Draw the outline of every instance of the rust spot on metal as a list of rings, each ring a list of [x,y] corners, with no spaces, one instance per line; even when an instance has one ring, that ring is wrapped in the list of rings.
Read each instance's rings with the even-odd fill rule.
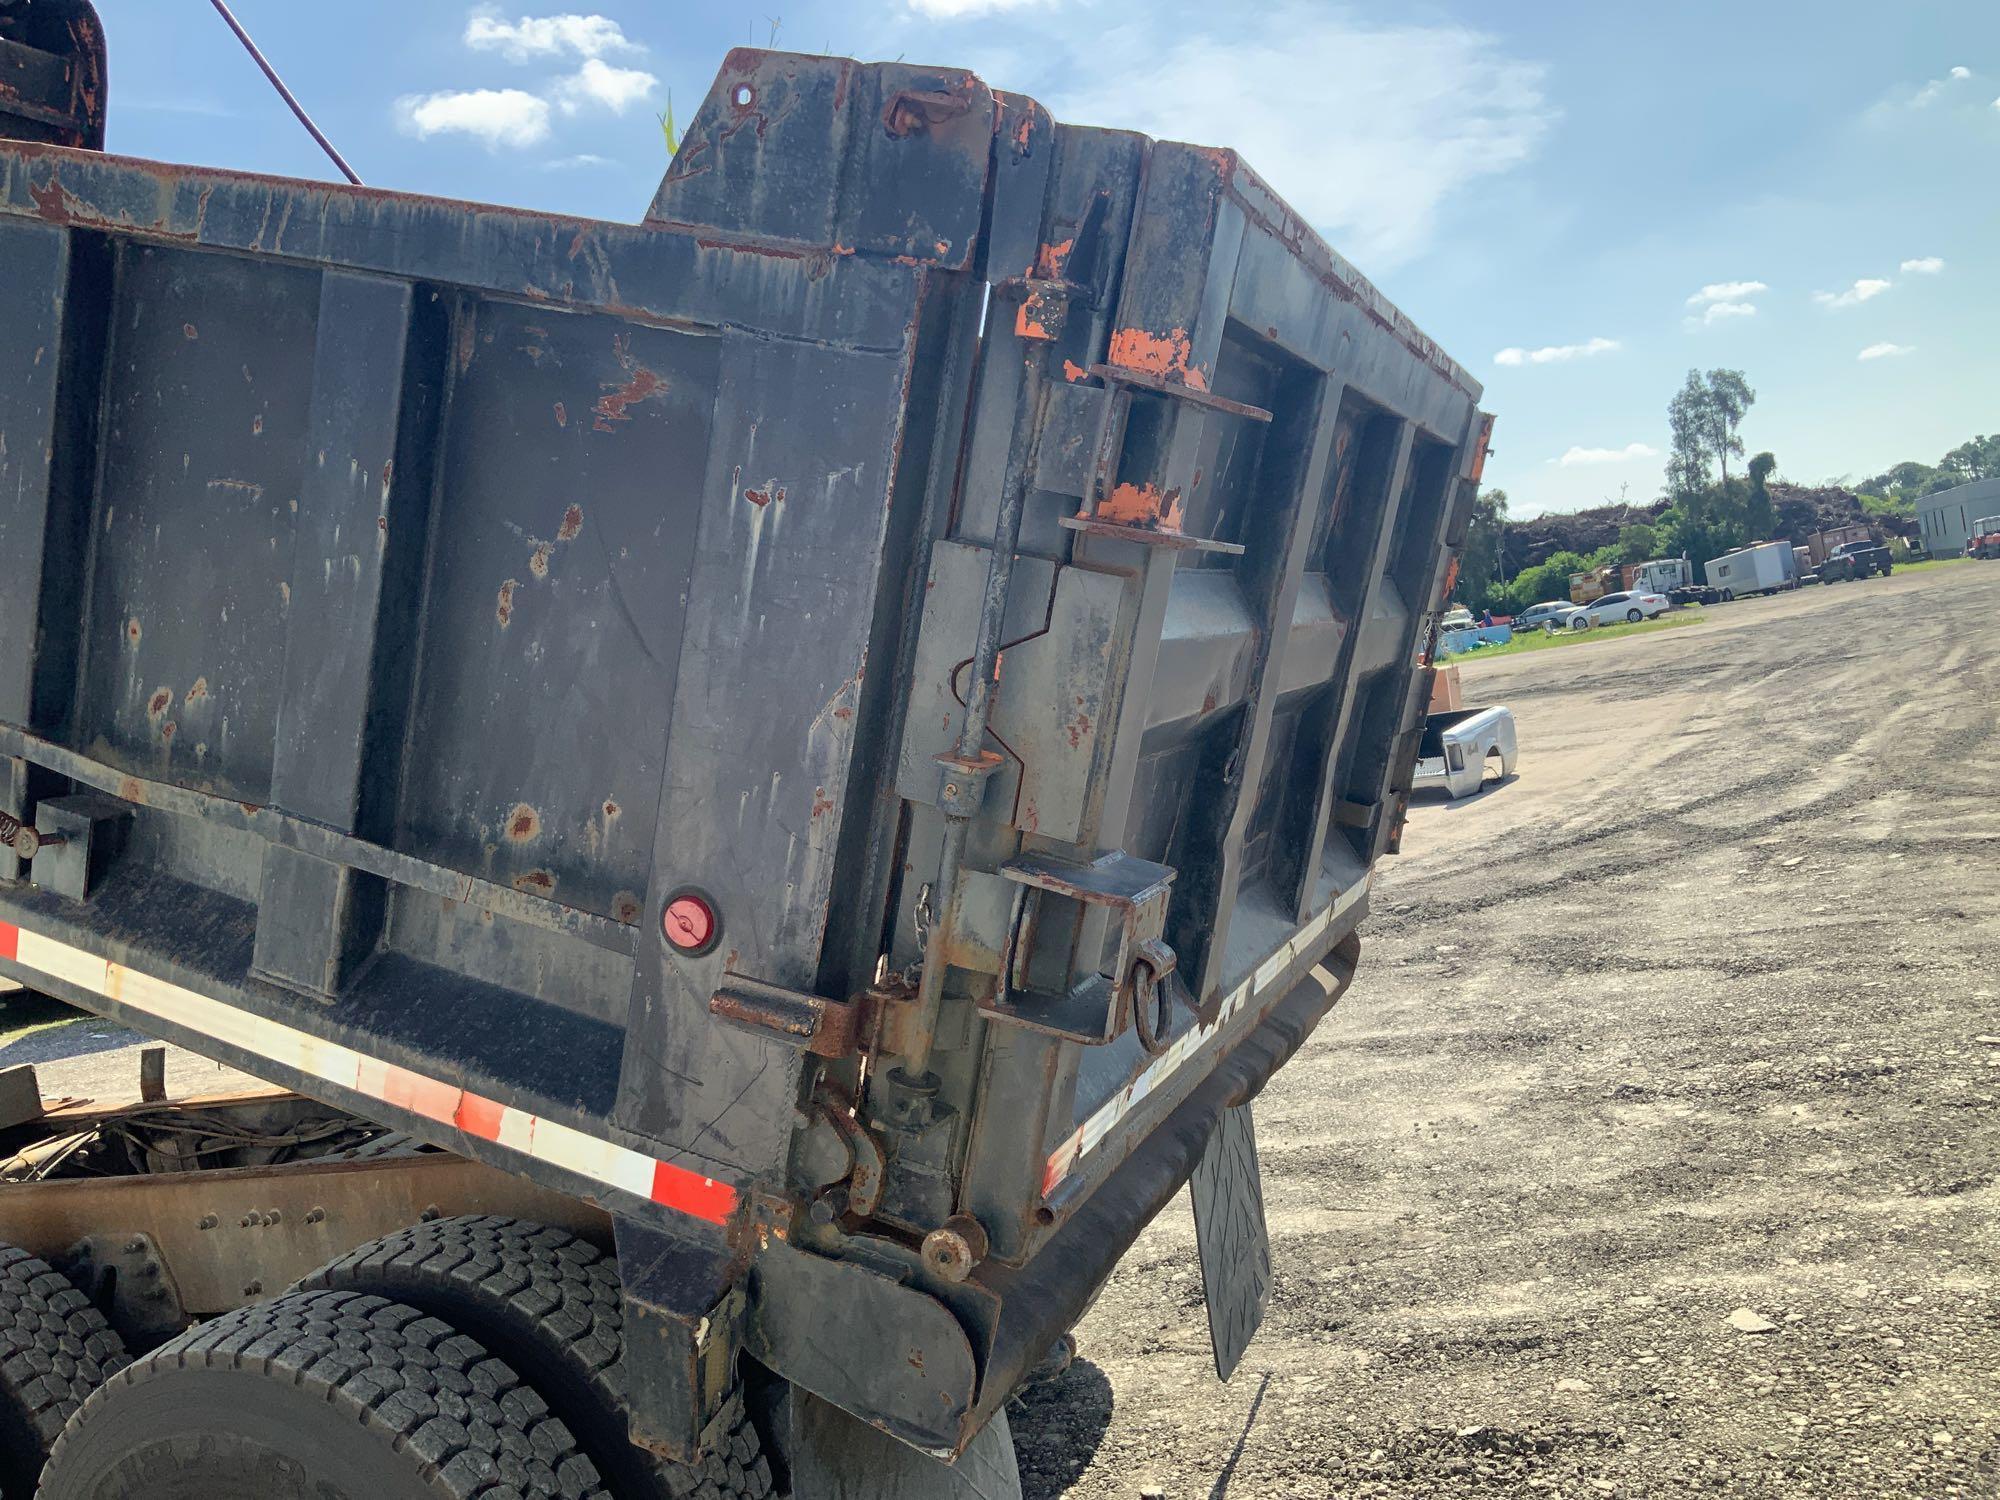
[[[835,806],[834,801],[826,795],[824,786],[816,786],[814,792],[814,799],[811,810],[810,817],[815,820],[825,813],[833,810]]]
[[[580,532],[583,522],[584,514],[580,505],[572,504],[567,507],[557,534],[557,541],[562,542],[572,541]]]
[[[559,427],[567,427],[567,413],[565,404],[558,400],[554,405],[554,415]]]
[[[1135,484],[1128,481],[1120,483],[1098,503],[1093,519],[1124,525],[1171,531],[1180,530],[1183,509],[1178,488],[1163,492],[1151,483]]]
[[[163,723],[160,728],[161,738],[165,741],[171,741],[178,727],[174,721],[168,720]]]
[[[854,711],[851,707],[842,706],[834,709],[831,714],[835,719],[844,720],[853,719]]]
[[[615,819],[620,815],[621,809],[615,800],[606,799],[602,805],[603,814],[608,819]]]
[[[393,478],[394,468],[393,459],[385,461],[380,471],[380,481],[382,489],[385,495],[389,489]]]
[[[1063,371],[1066,381],[1073,383],[1087,379],[1088,374],[1087,370],[1066,357],[1063,363]]]
[[[523,802],[515,806],[507,817],[506,836],[510,842],[523,843],[533,840],[540,832],[540,815],[535,809]]]
[[[637,895],[629,891],[621,891],[614,896],[612,902],[612,913],[615,920],[629,924],[637,920],[640,910],[640,902]]]
[[[136,617],[128,618],[125,629],[125,634],[129,645],[135,647],[140,643],[142,632],[140,623]]]
[[[209,695],[210,690],[205,677],[198,677],[186,693],[184,700],[185,705],[191,706],[206,699]]]
[[[385,534],[388,528],[388,524],[386,516],[378,516],[376,523],[379,532]]]
[[[552,872],[545,869],[537,869],[525,872],[513,878],[512,884],[515,888],[524,892],[546,896],[555,890],[557,878]]]
[[[253,435],[261,435],[264,427],[264,419],[261,413],[253,416],[252,427]]]
[[[508,579],[499,587],[496,606],[496,619],[501,627],[505,628],[510,624],[514,608],[514,596],[519,584],[517,580]]]
[[[622,336],[614,338],[614,348],[619,362],[631,377],[621,385],[607,383],[594,406],[594,429],[603,432],[615,431],[615,423],[630,421],[629,408],[664,394],[668,388],[668,382],[630,356],[626,342]]]
[[[183,324],[183,333],[185,338],[191,341],[198,338],[198,331],[196,325],[191,322],[188,322]]]
[[[547,577],[550,556],[553,550],[553,543],[544,541],[537,543],[530,556],[529,569],[535,578],[539,579]]]
[[[1217,704],[1217,695],[1212,689],[1204,695],[1201,712],[1205,714],[1212,712]]]
[[[761,507],[776,502],[783,502],[788,494],[785,487],[774,480],[767,480],[762,488],[753,488],[744,490],[743,495],[746,500]]]
[[[126,777],[121,780],[118,795],[121,800],[141,804],[146,802],[146,788],[144,783],[137,778]]]
[[[1199,367],[1191,364],[1192,353],[1189,335],[1184,328],[1175,328],[1163,336],[1139,328],[1122,328],[1113,333],[1109,346],[1108,363],[1181,383],[1192,389],[1204,391],[1208,389],[1207,379]]]
[[[162,687],[155,691],[148,703],[148,716],[158,722],[172,705],[174,695],[170,688]]]
[[[455,346],[455,357],[457,368],[461,374],[468,369],[476,351],[477,339],[476,323],[469,314],[460,319]]]

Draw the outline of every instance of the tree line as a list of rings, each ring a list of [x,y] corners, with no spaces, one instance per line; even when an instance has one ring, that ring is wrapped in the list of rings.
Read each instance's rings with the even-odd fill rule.
[[[1505,490],[1488,490],[1477,498],[1461,561],[1457,598],[1476,610],[1513,613],[1545,600],[1568,598],[1570,575],[1612,565],[1685,555],[1697,565],[1777,533],[1778,516],[1769,485],[1778,461],[1768,450],[1745,458],[1741,424],[1757,399],[1742,370],[1716,369],[1692,371],[1668,404],[1669,450],[1663,508],[1652,520],[1624,525],[1615,541],[1587,554],[1563,550],[1507,578],[1502,542],[1509,517]],[[2000,474],[2000,434],[1977,437],[1951,450],[1935,465],[1905,462],[1854,486],[1864,511],[1885,519],[1912,517],[1919,496]]]

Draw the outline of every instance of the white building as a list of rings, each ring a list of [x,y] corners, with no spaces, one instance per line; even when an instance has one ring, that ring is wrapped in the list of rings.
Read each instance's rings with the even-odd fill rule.
[[[1988,478],[1919,498],[1916,503],[1921,537],[1933,556],[1960,555],[1976,521],[2000,514],[2000,478]]]

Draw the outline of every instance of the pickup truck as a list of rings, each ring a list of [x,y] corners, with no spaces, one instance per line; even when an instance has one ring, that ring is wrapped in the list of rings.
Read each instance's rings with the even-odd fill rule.
[[[1496,762],[1501,780],[1513,776],[1517,755],[1516,727],[1510,710],[1503,705],[1427,714],[1412,788],[1441,788],[1453,799],[1469,796],[1481,789],[1489,762]]]
[[[743,49],[727,55],[639,224],[105,155],[105,31],[87,0],[0,2],[0,943],[7,978],[262,1078],[265,1095],[72,1106],[0,1098],[0,1494],[27,1497],[314,1494],[760,1500],[772,1494],[1020,1500],[1006,1404],[1079,1318],[1144,1227],[1189,1185],[1217,1375],[1233,1373],[1272,1293],[1250,1103],[1349,986],[1374,872],[1401,824],[1431,686],[1430,649],[1488,448],[1480,387],[1232,153],[1074,125],[963,70]]]
[[[1819,566],[1818,575],[1822,583],[1854,580],[1878,573],[1886,577],[1892,572],[1892,557],[1887,547],[1871,540],[1844,543],[1835,549]]]

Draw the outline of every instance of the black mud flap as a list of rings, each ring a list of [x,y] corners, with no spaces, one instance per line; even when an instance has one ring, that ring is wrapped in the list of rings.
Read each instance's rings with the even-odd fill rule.
[[[1265,1315],[1273,1276],[1251,1107],[1246,1103],[1225,1108],[1189,1181],[1213,1352],[1219,1378],[1228,1381]]]

